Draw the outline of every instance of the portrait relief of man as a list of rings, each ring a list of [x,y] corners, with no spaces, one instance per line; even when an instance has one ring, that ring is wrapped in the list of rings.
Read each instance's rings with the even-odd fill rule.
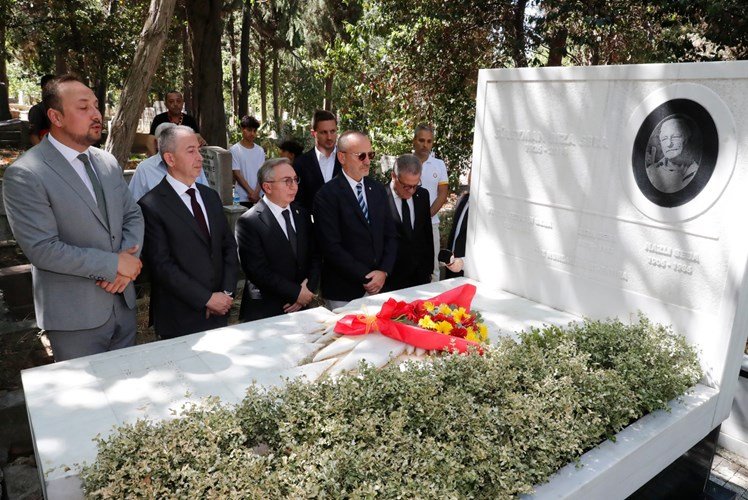
[[[664,193],[674,193],[686,187],[694,178],[699,168],[699,162],[701,154],[700,148],[690,142],[694,134],[695,125],[689,124],[689,119],[684,116],[676,114],[666,117],[655,130],[650,141],[650,150],[647,157],[657,161],[647,162],[646,172],[651,183],[658,190]]]
[[[633,143],[631,161],[632,174],[640,192],[651,202],[659,207],[673,208],[685,205],[698,196],[709,182],[714,172],[719,154],[719,136],[716,124],[710,112],[701,104],[691,99],[678,98],[665,101],[654,108],[640,124]]]

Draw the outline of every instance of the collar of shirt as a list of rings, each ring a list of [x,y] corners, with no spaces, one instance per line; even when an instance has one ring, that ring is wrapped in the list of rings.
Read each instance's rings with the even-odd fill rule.
[[[81,152],[75,150],[55,139],[51,132],[48,135],[51,143],[62,155],[69,163],[74,164],[74,162],[78,162],[82,164],[77,157]],[[87,149],[83,153],[89,156],[90,160],[90,155],[87,147]]]
[[[188,189],[193,188],[197,191],[196,187],[194,182],[189,186],[185,184],[173,177],[167,173],[166,177],[167,181],[181,198],[182,195],[189,197],[189,195],[185,193]],[[199,190],[198,193],[199,196]]]
[[[396,181],[392,180],[389,185],[391,191],[395,202],[395,206],[402,222],[402,198],[399,197],[395,189],[395,182]],[[412,195],[411,198],[407,199],[406,202],[410,210],[411,227],[414,227],[415,218],[414,213],[414,203]]]
[[[167,172],[166,177],[165,175],[167,181],[175,191],[179,197],[193,216],[194,218],[194,214],[190,195],[185,192],[192,187],[195,189],[196,199],[202,210],[207,225],[210,232],[210,222],[208,219],[208,213],[199,190],[194,182],[189,186],[186,185],[173,177]]]
[[[263,201],[269,209],[287,236],[285,220],[282,214],[283,211],[287,209],[291,215],[290,220],[295,232],[296,230],[295,223],[293,215],[293,210],[290,205],[285,208],[279,206],[271,201],[266,197],[263,200]]]
[[[366,195],[366,184],[364,181],[364,177],[361,178],[361,181],[356,181],[353,179],[343,170],[342,173],[349,184],[353,192],[355,198],[357,198],[357,192],[356,185],[361,182],[364,190],[362,190],[364,199],[368,206],[368,201]]]
[[[315,152],[317,156],[318,161],[320,164],[329,162],[330,160],[334,161],[337,151],[337,147],[335,146],[332,152],[329,156],[326,156],[323,152],[318,149],[316,145],[315,146]]]

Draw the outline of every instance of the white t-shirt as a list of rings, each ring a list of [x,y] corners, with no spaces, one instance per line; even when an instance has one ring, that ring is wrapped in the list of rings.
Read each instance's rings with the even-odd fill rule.
[[[422,165],[423,169],[421,177],[422,187],[428,191],[429,195],[429,204],[433,204],[437,196],[438,188],[439,184],[448,184],[448,176],[445,163],[441,160],[436,158],[432,154]],[[432,217],[432,224],[439,224],[439,216],[437,214]]]
[[[245,147],[239,142],[230,147],[230,151],[232,155],[232,170],[240,170],[250,187],[255,190],[257,183],[257,174],[265,159],[265,153],[262,147],[256,144],[250,149]],[[239,183],[235,183],[235,188],[240,202],[244,202],[249,201],[248,194]]]

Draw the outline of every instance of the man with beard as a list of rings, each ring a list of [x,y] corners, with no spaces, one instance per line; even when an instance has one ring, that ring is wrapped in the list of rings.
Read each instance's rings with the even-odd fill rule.
[[[142,269],[139,254],[143,242],[144,224],[140,209],[130,195],[119,165],[112,155],[91,146],[101,139],[102,119],[94,93],[75,76],[65,75],[54,79],[45,86],[43,99],[50,122],[50,131],[39,144],[33,147],[6,170],[3,181],[4,202],[11,228],[20,247],[31,262],[36,320],[40,328],[46,330],[56,362],[134,345],[136,329],[134,280]]]

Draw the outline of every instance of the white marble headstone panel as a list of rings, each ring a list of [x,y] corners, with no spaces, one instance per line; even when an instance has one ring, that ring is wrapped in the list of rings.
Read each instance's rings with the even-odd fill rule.
[[[221,198],[223,205],[231,205],[233,201],[232,191],[233,187],[232,160],[231,153],[227,150],[217,146],[206,146],[200,149],[203,157],[203,169],[211,187],[218,192]]]
[[[747,325],[744,279],[748,240],[743,221],[748,210],[748,107],[748,62],[717,63],[499,70],[482,70],[479,79],[467,251],[469,276],[558,309],[585,316],[632,318],[641,310],[656,322],[670,324],[699,348],[708,383],[721,389],[714,426],[728,415]],[[674,154],[664,123],[679,118],[679,139],[684,143]]]

